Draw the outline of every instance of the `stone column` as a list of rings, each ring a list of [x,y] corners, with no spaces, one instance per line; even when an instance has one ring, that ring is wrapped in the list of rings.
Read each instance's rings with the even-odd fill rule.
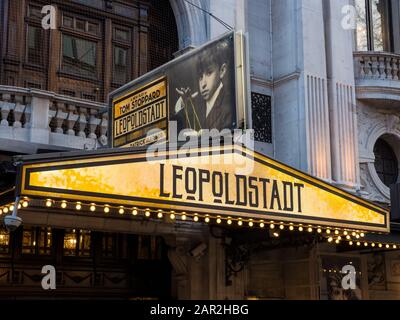
[[[353,49],[353,36],[354,30],[346,30],[342,25],[343,16],[342,11],[343,6],[348,5],[348,0],[337,0],[333,1],[323,1],[325,22],[326,53],[328,81],[328,96],[330,119],[330,130],[332,154],[332,176],[335,183],[342,187],[352,190],[359,189],[360,180],[358,162],[357,115],[355,93]]]
[[[49,121],[48,123],[50,106],[51,101],[47,98],[35,97],[34,95],[31,102],[31,116],[30,137],[30,141],[32,142],[44,144],[49,144]]]
[[[277,159],[327,181],[331,181],[331,160],[329,118],[329,110],[327,98],[327,82],[323,9],[321,1],[305,0],[284,0],[280,1],[272,1],[273,37],[274,116],[275,155]]]

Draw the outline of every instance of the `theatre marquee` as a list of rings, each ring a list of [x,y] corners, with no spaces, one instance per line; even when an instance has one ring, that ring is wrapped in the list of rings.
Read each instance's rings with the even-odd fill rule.
[[[111,152],[94,155],[65,156],[65,159],[57,159],[41,161],[35,160],[22,162],[21,177],[18,193],[21,197],[63,199],[85,203],[112,204],[129,208],[137,207],[167,210],[225,217],[237,217],[267,221],[280,221],[381,232],[389,232],[388,211],[356,196],[253,151],[235,145],[231,146],[158,152],[157,157],[151,157],[143,151]]]

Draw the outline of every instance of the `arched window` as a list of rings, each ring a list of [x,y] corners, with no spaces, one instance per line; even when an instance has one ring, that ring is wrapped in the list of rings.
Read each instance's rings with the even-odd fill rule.
[[[392,42],[391,9],[391,0],[355,0],[357,15],[357,31],[356,29],[357,47],[357,51],[387,51],[389,52],[393,50]]]
[[[398,173],[399,169],[398,164],[398,160],[394,152],[391,147],[384,139],[380,138],[377,141],[374,147],[375,161],[375,168],[378,175],[381,180],[386,186],[390,187],[390,185],[396,183],[398,178]]]

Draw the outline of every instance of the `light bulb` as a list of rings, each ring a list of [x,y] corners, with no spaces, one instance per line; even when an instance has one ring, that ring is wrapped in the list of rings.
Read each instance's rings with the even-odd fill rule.
[[[47,207],[51,207],[52,205],[52,200],[48,199],[47,201],[46,199],[46,205]]]
[[[274,229],[275,227],[275,225],[274,224],[270,224],[270,229]]]
[[[281,229],[279,230],[284,230],[285,227],[282,223],[279,228]]]
[[[132,215],[137,216],[138,215],[138,211],[135,207],[132,211]]]
[[[307,230],[310,234],[313,230],[310,226]]]
[[[145,211],[145,215],[146,217],[150,217],[151,214],[149,209],[146,209]]]
[[[206,216],[204,221],[207,223],[211,222],[210,221],[210,219],[207,215],[207,218]]]
[[[95,204],[91,204],[90,207],[90,211],[94,212],[96,209],[96,208]]]
[[[305,229],[301,226],[299,226],[298,230],[301,232]]]
[[[66,201],[62,201],[61,206],[62,209],[65,209],[67,206],[67,202]]]
[[[322,233],[322,229],[320,228],[318,228],[317,231],[317,233]]]
[[[294,226],[292,225],[290,225],[289,228],[290,231],[293,231],[294,230]]]
[[[107,213],[111,212],[110,211],[110,209],[108,205],[107,204],[104,208],[104,212]]]
[[[232,220],[230,219],[228,219],[227,222],[228,225],[231,225],[232,224]]]
[[[264,228],[265,226],[265,225],[262,221],[260,224],[260,228]]]
[[[216,222],[218,223],[216,224],[220,224],[222,222],[221,218],[217,218]]]
[[[81,210],[82,206],[80,202],[77,202],[76,206],[76,210]]]
[[[28,207],[29,203],[27,200],[25,200],[22,202],[22,206],[25,208]]]
[[[333,240],[333,238],[331,237],[330,238],[329,236],[328,241],[330,244]]]
[[[174,220],[176,216],[175,215],[173,212],[170,214],[170,219],[173,220]]]
[[[330,228],[329,230],[328,228],[326,231],[327,234],[330,234],[331,232]]]
[[[124,214],[124,212],[125,212],[123,207],[120,207],[118,212],[119,212],[120,215]]]
[[[248,223],[249,227],[253,227],[254,223],[251,221]]]
[[[157,216],[159,219],[163,218],[163,214],[160,210],[157,215]]]
[[[242,226],[243,224],[242,220],[239,220],[238,223],[239,226]]]
[[[9,211],[7,207],[4,207],[3,212],[4,213],[8,213],[8,211]]]
[[[181,219],[185,221],[187,218],[187,217],[184,213],[181,217]]]
[[[193,218],[194,221],[197,222],[199,221],[199,218],[196,214]]]

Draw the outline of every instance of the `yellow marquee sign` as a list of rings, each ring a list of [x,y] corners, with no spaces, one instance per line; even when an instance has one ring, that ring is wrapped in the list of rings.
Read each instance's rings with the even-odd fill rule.
[[[131,206],[141,206],[171,210],[204,213],[225,216],[237,216],[257,219],[287,221],[326,226],[360,229],[368,231],[389,232],[388,212],[384,209],[344,191],[262,155],[238,146],[226,146],[164,152],[159,152],[156,157],[148,157],[147,153],[121,152],[90,156],[71,157],[64,160],[40,162],[27,162],[22,165],[21,196],[46,197]]]

